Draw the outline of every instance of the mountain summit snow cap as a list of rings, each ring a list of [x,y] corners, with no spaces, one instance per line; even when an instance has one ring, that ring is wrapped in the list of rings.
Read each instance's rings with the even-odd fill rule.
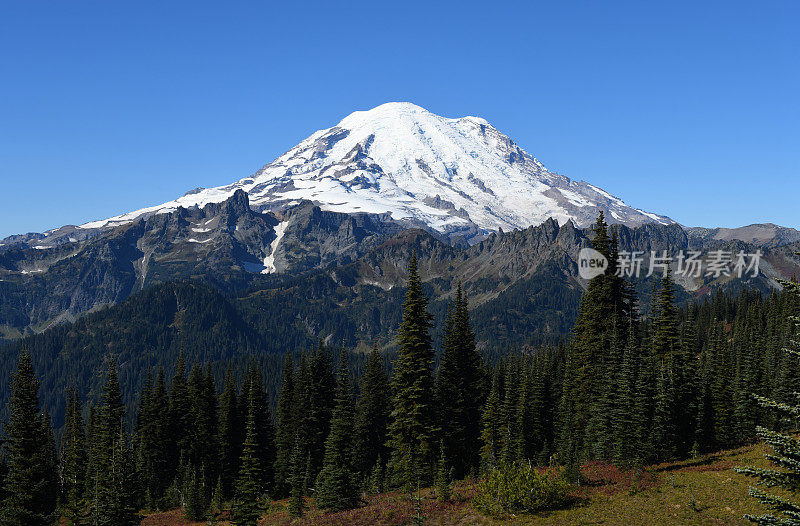
[[[173,201],[101,221],[85,224],[82,228],[100,228],[129,222],[144,216],[225,201],[237,190],[248,192],[251,208],[257,211],[280,210],[309,200],[325,210],[347,213],[389,214],[394,220],[435,231],[449,237],[477,241],[501,228],[506,232],[538,225],[552,217],[561,225],[571,220],[579,227],[589,226],[602,210],[610,222],[634,226],[650,222],[670,224],[672,219],[632,208],[615,196],[595,186],[550,171],[539,161],[484,119],[472,116],[455,118],[442,117],[410,102],[390,102],[365,111],[351,113],[334,126],[316,132],[252,175],[227,185],[193,192]]]

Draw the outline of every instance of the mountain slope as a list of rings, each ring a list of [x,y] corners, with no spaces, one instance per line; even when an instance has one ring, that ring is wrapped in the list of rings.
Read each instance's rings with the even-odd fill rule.
[[[50,246],[65,236],[75,239],[95,230],[130,222],[145,216],[224,201],[239,189],[250,194],[250,205],[257,211],[277,210],[302,200],[312,201],[325,210],[349,213],[359,212],[388,213],[393,220],[473,241],[499,229],[512,230],[540,224],[552,217],[562,225],[571,219],[577,226],[588,226],[603,210],[611,222],[634,226],[650,222],[671,224],[670,218],[640,211],[593,185],[550,172],[544,165],[483,119],[475,117],[452,119],[441,117],[410,103],[387,103],[368,111],[355,112],[331,128],[318,131],[252,175],[227,186],[194,190],[173,201],[103,220],[55,231],[51,235],[38,238],[42,246]]]
[[[388,290],[402,282],[410,252],[417,249],[422,270],[437,293],[448,294],[454,279],[461,279],[474,306],[482,305],[487,317],[495,316],[492,303],[507,291],[518,298],[519,313],[549,317],[548,330],[558,333],[569,318],[584,283],[579,280],[576,261],[579,250],[588,245],[591,232],[576,227],[570,220],[562,225],[553,219],[527,229],[494,233],[470,246],[456,246],[427,229],[406,229],[387,214],[349,214],[324,210],[307,200],[279,211],[262,213],[252,210],[246,193],[238,189],[228,200],[193,209],[180,208],[173,212],[154,215],[101,231],[89,239],[33,248],[20,244],[0,248],[0,339],[15,338],[26,332],[39,332],[55,324],[72,321],[84,313],[121,302],[134,293],[155,284],[186,279],[200,281],[232,294],[244,290],[287,288],[292,280],[323,272],[332,283],[361,295],[368,286]],[[667,249],[672,255],[689,248],[754,253],[757,247],[739,240],[702,239],[690,237],[678,224],[647,223],[634,229],[619,225],[620,249],[644,252]],[[772,248],[764,247],[760,276],[750,284],[765,290],[777,285],[775,278],[788,278],[799,272],[796,243]],[[720,287],[735,286],[739,280],[702,278],[677,280],[686,293],[701,294]],[[523,333],[532,329],[527,321],[508,331]],[[303,301],[306,292],[298,292],[297,298],[285,294],[282,301]],[[646,296],[651,288],[642,282],[640,290]]]

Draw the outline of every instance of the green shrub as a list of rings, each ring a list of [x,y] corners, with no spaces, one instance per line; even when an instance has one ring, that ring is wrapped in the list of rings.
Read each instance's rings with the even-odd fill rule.
[[[569,505],[572,500],[570,493],[571,486],[561,475],[548,472],[539,472],[530,462],[521,462],[498,467],[492,470],[488,476],[479,486],[479,492],[472,502],[479,511],[492,516],[501,516],[509,513],[532,512],[562,508]]]

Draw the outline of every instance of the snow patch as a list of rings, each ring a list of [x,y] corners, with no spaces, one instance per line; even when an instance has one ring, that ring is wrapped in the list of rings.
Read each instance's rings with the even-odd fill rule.
[[[289,222],[288,220],[281,222],[276,225],[274,230],[277,237],[271,242],[271,250],[269,255],[265,257],[263,263],[264,269],[260,272],[267,275],[276,271],[275,264],[275,254],[278,246],[284,235]]]

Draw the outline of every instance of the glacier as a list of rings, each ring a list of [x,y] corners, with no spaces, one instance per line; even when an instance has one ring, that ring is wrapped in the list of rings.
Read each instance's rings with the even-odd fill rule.
[[[319,130],[250,176],[228,185],[206,189],[196,189],[173,201],[81,225],[80,229],[100,229],[127,223],[149,215],[172,212],[179,207],[191,208],[224,201],[240,189],[249,194],[251,208],[257,211],[271,211],[292,206],[301,201],[312,201],[325,210],[349,213],[388,213],[395,220],[424,226],[447,235],[461,235],[473,241],[492,231],[518,229],[540,224],[552,217],[561,224],[571,220],[579,227],[588,226],[602,210],[610,222],[636,226],[649,222],[672,224],[671,218],[633,208],[614,195],[591,184],[548,171],[544,165],[481,117],[445,118],[409,102],[391,102],[366,111],[355,111],[330,128]]]

